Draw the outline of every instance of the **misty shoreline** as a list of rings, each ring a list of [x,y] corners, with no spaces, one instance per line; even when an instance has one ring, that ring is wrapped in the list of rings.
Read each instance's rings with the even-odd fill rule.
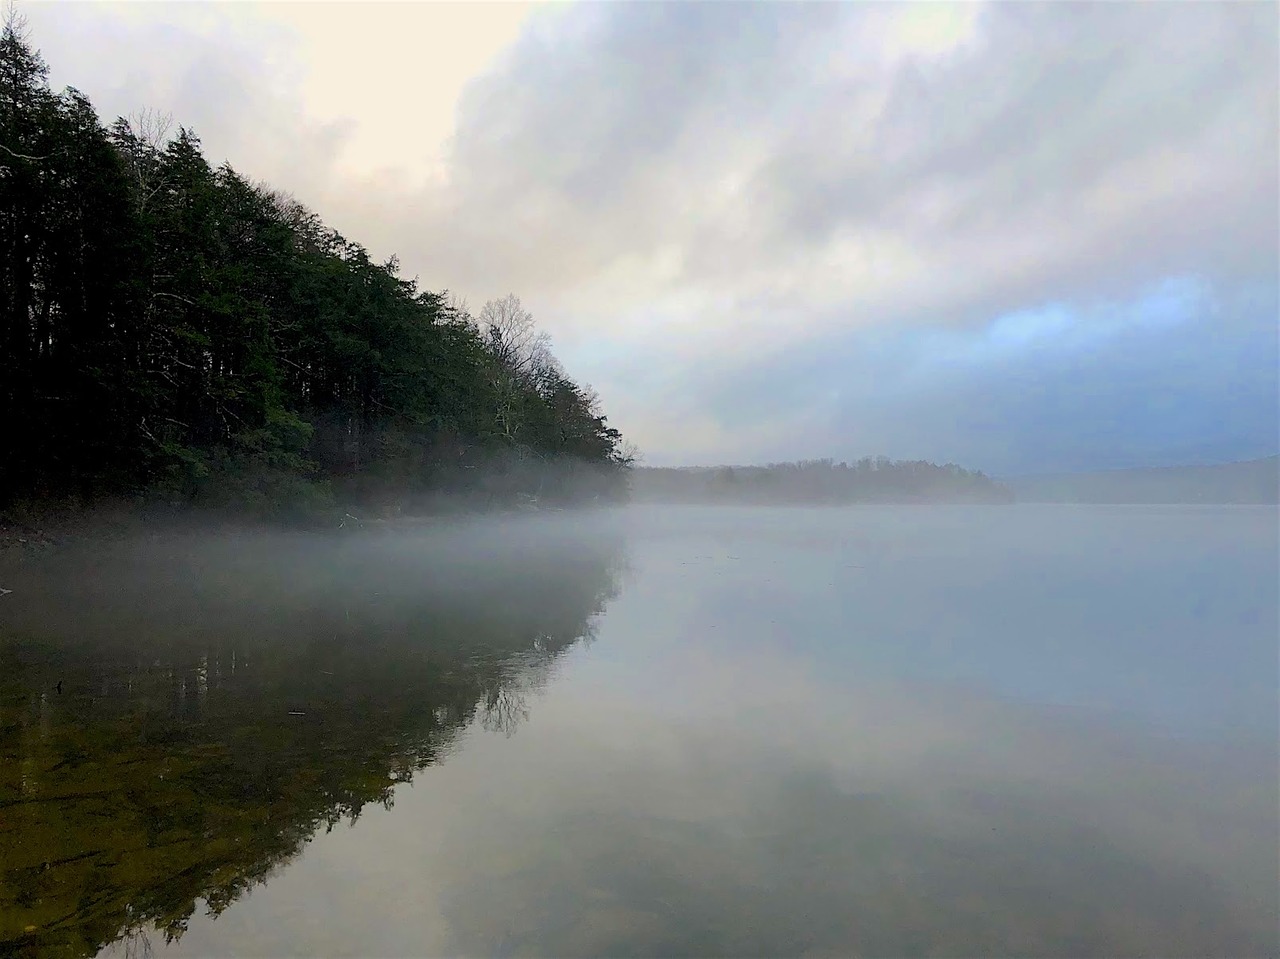
[[[285,522],[204,510],[150,510],[143,508],[93,508],[72,511],[59,506],[43,512],[0,513],[0,571],[46,552],[77,546],[142,538],[165,539],[197,534],[325,533],[342,534],[405,531],[497,519],[581,515],[603,510],[634,508],[682,508],[827,511],[858,508],[908,508],[1031,507],[1073,509],[1156,507],[1238,507],[1246,509],[1277,505],[1275,500],[1240,501],[1222,500],[1076,500],[1011,497],[1007,499],[893,499],[833,501],[710,499],[644,496],[621,502],[584,502],[559,505],[506,504],[483,507],[462,503],[439,505],[432,509],[386,515],[338,511],[321,521]]]
[[[429,508],[406,513],[369,513],[354,506],[349,509],[339,508],[323,517],[291,522],[265,519],[248,514],[209,509],[161,507],[153,505],[116,504],[79,507],[53,503],[0,511],[0,572],[23,559],[70,547],[137,539],[171,539],[196,534],[329,533],[337,534],[403,530],[485,520],[600,509],[602,504],[586,502],[564,506],[533,506],[517,502],[480,506],[460,498],[452,501],[439,500]]]

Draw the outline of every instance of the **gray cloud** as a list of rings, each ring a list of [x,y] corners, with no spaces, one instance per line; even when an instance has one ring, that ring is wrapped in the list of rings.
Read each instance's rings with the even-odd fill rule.
[[[858,330],[825,337],[803,348],[710,372],[697,386],[697,406],[711,411],[727,435],[740,437],[736,462],[831,456],[850,459],[871,454],[958,461],[1002,475],[1044,471],[1205,462],[1271,455],[1280,434],[1280,335],[1275,320],[1280,304],[1274,289],[1257,288],[1217,302],[1190,284],[1172,284],[1132,302],[1089,314],[1061,310],[979,330]],[[757,427],[781,415],[786,429],[765,432]]]
[[[51,83],[72,85],[88,94],[105,123],[147,109],[173,114],[174,126],[188,126],[202,138],[208,158],[216,165],[226,160],[252,179],[265,179],[322,207],[336,179],[334,160],[355,129],[351,122],[319,123],[304,116],[298,91],[300,76],[278,68],[287,61],[293,38],[258,22],[247,27],[216,13],[217,6],[156,3],[154,19],[142,16],[137,5],[126,18],[106,4],[72,3],[24,5],[34,41],[51,66]],[[203,11],[213,26],[203,26],[194,19]]]
[[[395,156],[384,171],[357,176],[339,171],[335,158],[357,128],[302,118],[297,77],[279,72],[290,37],[221,30],[208,34],[138,18],[125,30],[102,7],[33,6],[38,44],[108,113],[149,105],[169,109],[203,135],[209,152],[293,192],[379,256],[394,254],[428,286],[452,288],[476,302],[515,290],[555,337],[569,367],[595,384],[619,425],[657,453],[747,455],[801,435],[824,438],[823,405],[842,385],[834,341],[866,328],[982,328],[1000,314],[1056,303],[1086,311],[1101,301],[1124,301],[1169,276],[1198,276],[1221,294],[1250,281],[1275,289],[1280,251],[1279,10],[1273,3],[908,5],[636,3],[541,7],[516,43],[460,99],[442,182],[426,180]],[[771,395],[754,419],[730,424],[702,387],[710,380],[732,395]],[[793,382],[793,356],[817,358],[823,372]],[[397,91],[407,125],[413,122],[413,91]],[[777,378],[769,387],[752,378],[768,367]]]
[[[976,42],[940,59],[907,57],[890,67],[857,63],[859,32],[875,27],[855,8],[823,6],[621,5],[575,11],[529,37],[462,102],[455,154],[461,208],[484,220],[534,225],[564,265],[547,282],[588,282],[613,260],[678,249],[681,285],[714,284],[741,298],[759,286],[789,286],[791,265],[826,249],[842,231],[862,231],[870,243],[904,243],[949,303],[975,298],[975,317],[991,315],[981,300],[993,296],[1001,308],[1039,296],[1121,287],[1185,269],[1253,270],[1275,257],[1276,58],[1274,9],[1260,5],[999,5],[983,9]],[[930,298],[890,288],[874,306],[897,319],[927,306]],[[732,204],[718,200],[718,185],[736,173],[744,180]],[[497,238],[491,248],[502,267],[504,251],[525,255],[529,246]],[[805,272],[801,282],[822,283],[836,268]],[[795,292],[821,302],[825,291],[800,287]],[[1001,266],[1017,250],[1027,262]]]
[[[459,103],[447,187],[409,188],[393,171],[358,184],[337,182],[331,160],[352,130],[300,120],[295,102],[272,85],[251,38],[224,34],[205,37],[145,24],[129,39],[160,59],[180,57],[179,75],[157,84],[155,70],[111,80],[108,101],[170,108],[251,172],[283,180],[373,246],[397,252],[425,277],[483,295],[515,288],[553,309],[623,264],[658,295],[715,290],[734,309],[772,298],[800,297],[809,309],[857,304],[862,312],[843,321],[936,319],[938,306],[985,321],[992,311],[1095,288],[1121,290],[1186,268],[1247,272],[1273,266],[1276,255],[1277,15],[1268,5],[995,5],[981,8],[973,38],[944,55],[880,56],[892,10],[829,4],[587,5],[543,12],[489,74],[474,81]],[[911,262],[906,276],[877,279],[869,261],[899,254]],[[626,312],[635,304],[584,299],[596,318]],[[118,53],[106,64],[80,58],[80,67],[118,68]],[[846,252],[838,243],[850,234],[861,238]]]

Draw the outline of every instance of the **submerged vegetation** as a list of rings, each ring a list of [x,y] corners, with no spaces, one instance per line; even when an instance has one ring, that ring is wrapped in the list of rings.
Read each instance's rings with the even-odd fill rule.
[[[619,496],[630,457],[593,391],[567,376],[515,296],[486,304],[477,317],[445,292],[427,292],[400,275],[396,258],[380,262],[293,199],[247,179],[229,165],[211,166],[195,133],[149,114],[104,126],[82,92],[49,90],[46,66],[12,13],[0,34],[0,421],[0,508],[21,501],[80,501],[145,494],[154,501],[224,507],[259,515],[305,514],[334,502],[394,509],[443,493],[483,506],[516,502],[521,496],[557,500]]]

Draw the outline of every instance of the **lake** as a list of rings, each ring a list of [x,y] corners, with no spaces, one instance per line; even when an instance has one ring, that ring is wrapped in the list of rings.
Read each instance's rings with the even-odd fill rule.
[[[1278,954],[1280,784],[1277,754],[1280,535],[1275,507],[1026,507],[659,508],[533,514],[318,534],[244,532],[140,539],[58,551],[8,571],[0,604],[0,951],[21,955],[664,956],[1210,956]]]

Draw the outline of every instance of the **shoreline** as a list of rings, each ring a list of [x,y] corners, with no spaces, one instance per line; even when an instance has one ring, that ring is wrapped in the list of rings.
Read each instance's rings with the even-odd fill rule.
[[[17,562],[77,545],[112,542],[141,537],[175,536],[197,531],[222,533],[259,531],[336,533],[410,528],[460,520],[559,513],[619,505],[614,502],[586,502],[549,505],[521,502],[484,505],[460,499],[439,498],[432,507],[408,513],[398,511],[369,513],[355,506],[340,507],[308,520],[273,520],[227,510],[115,503],[78,507],[53,502],[42,508],[25,504],[15,509],[0,509],[0,572]]]

